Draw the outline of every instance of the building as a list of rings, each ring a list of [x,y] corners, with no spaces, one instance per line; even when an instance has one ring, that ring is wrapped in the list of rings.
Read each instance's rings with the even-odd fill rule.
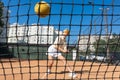
[[[90,35],[92,36],[86,35],[81,35],[81,37],[80,35],[78,39],[79,41],[78,42],[79,46],[79,50],[84,51],[88,50],[87,49],[87,48],[92,51],[94,51],[95,50],[93,45],[91,44],[94,43],[96,40],[101,39],[106,40],[106,36],[104,35],[98,36],[100,35],[95,36],[97,35]],[[112,38],[112,36],[109,37]]]
[[[42,26],[34,24],[33,24],[29,26],[24,25],[20,25],[16,23],[15,23],[11,25],[10,25],[9,29],[8,38],[8,43],[21,43],[36,44],[52,44],[55,38],[55,36],[56,34],[53,26]]]

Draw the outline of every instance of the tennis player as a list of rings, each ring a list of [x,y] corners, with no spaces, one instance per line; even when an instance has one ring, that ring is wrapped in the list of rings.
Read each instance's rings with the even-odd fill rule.
[[[62,35],[60,35],[56,38],[54,43],[48,48],[48,54],[47,52],[48,58],[48,67],[47,74],[50,74],[52,66],[54,62],[53,60],[55,56],[56,57],[65,65],[66,65],[67,70],[70,72],[69,75],[70,76],[74,78],[75,76],[76,78],[76,75],[71,69],[68,63],[67,63],[65,58],[64,57],[63,55],[62,57],[62,53],[69,53],[68,48],[67,50],[66,38],[69,34],[69,30],[67,29],[65,29],[62,33]]]

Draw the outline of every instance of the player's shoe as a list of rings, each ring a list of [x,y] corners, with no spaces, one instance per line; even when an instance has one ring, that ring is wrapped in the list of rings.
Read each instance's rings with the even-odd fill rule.
[[[77,76],[76,73],[72,72],[70,74],[69,72],[69,77],[74,78],[78,77]]]
[[[47,70],[47,74],[50,74],[51,72],[51,70]]]

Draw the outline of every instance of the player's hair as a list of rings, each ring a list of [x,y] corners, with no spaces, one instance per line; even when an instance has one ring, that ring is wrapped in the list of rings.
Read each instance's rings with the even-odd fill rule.
[[[64,29],[63,32],[67,34],[68,36],[70,32],[68,29]]]

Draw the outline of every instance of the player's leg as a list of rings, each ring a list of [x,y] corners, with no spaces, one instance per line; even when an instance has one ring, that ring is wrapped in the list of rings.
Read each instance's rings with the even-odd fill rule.
[[[57,57],[59,58],[58,59],[63,62],[64,65],[66,65],[66,67],[69,72],[69,76],[73,78],[76,78],[77,77],[76,73],[74,73],[69,65],[66,61],[64,57],[61,55]]]
[[[59,58],[58,59],[65,65],[66,65],[67,70],[70,72],[72,72],[72,71],[69,65],[66,61],[64,57],[61,55],[57,57]]]
[[[45,74],[43,75],[41,79],[44,79],[46,77],[47,79],[48,76],[47,75],[51,73],[51,69],[53,64],[53,59],[51,55],[48,55],[48,59],[47,70]]]
[[[48,54],[47,52],[48,59],[47,72],[50,73],[52,66],[54,62],[53,60],[54,50],[53,46],[50,46],[48,49]]]
[[[48,64],[47,69],[47,73],[50,74],[52,66],[53,66],[54,61],[52,56],[48,55]]]

